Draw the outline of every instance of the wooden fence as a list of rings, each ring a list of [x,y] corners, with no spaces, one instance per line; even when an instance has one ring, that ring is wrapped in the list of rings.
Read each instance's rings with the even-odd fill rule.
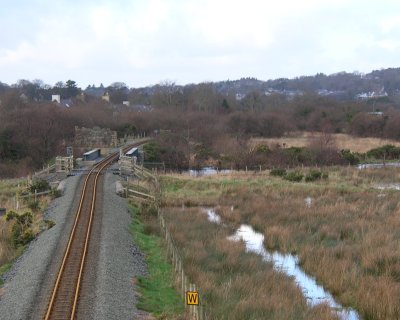
[[[37,190],[34,191],[36,192],[23,195],[15,195],[13,201],[12,206],[14,210],[19,210],[27,207],[27,205],[26,201],[19,201],[21,200],[33,198],[36,203],[38,197],[44,195],[50,194],[53,191],[51,190],[41,192],[37,192]]]
[[[56,164],[51,164],[53,165],[48,165],[46,169],[45,167],[41,170],[42,171],[34,172],[32,176],[35,177],[37,177],[44,174],[48,174],[53,171],[55,171],[56,167]]]
[[[202,295],[199,288],[196,284],[192,283],[185,273],[183,262],[179,251],[176,246],[169,230],[166,222],[161,210],[158,208],[158,215],[160,226],[161,231],[167,245],[167,255],[173,265],[176,277],[177,284],[180,289],[181,294],[183,299],[182,299],[188,311],[190,319],[197,320],[203,320],[207,319],[205,306],[202,300]],[[186,299],[186,295],[187,291],[198,292],[198,297],[199,305],[188,305]]]
[[[162,235],[167,247],[167,256],[171,263],[174,269],[176,281],[178,287],[184,304],[189,316],[189,319],[194,320],[207,320],[207,316],[206,307],[202,298],[200,288],[189,279],[185,272],[183,260],[170,232],[164,216],[160,208],[161,198],[161,191],[158,179],[151,171],[140,166],[135,166],[135,175],[139,178],[148,180],[153,186],[155,195],[146,194],[143,190],[140,191],[134,190],[134,184],[130,185],[129,183],[125,189],[126,195],[129,197],[140,198],[146,200],[150,200],[157,206],[158,218]],[[187,291],[198,292],[198,305],[188,305],[186,299]]]

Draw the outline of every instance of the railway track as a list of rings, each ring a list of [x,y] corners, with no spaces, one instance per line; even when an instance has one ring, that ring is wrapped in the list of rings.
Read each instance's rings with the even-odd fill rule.
[[[45,320],[56,319],[75,319],[79,300],[80,290],[82,280],[84,273],[85,260],[87,256],[92,224],[94,217],[97,192],[97,184],[100,176],[107,166],[118,157],[118,154],[113,154],[97,164],[90,170],[85,179],[78,208],[76,213],[74,222],[68,242],[57,276],[46,311],[44,318]]]

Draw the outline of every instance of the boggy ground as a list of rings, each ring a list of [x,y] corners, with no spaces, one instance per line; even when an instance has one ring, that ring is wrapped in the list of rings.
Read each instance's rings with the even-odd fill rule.
[[[183,176],[162,176],[164,206],[220,206],[217,211],[230,226],[236,227],[243,223],[249,224],[265,235],[265,247],[298,254],[304,271],[312,275],[344,305],[354,307],[364,319],[400,319],[400,215],[398,203],[398,191],[374,189],[377,184],[394,183],[400,180],[400,169],[395,168],[360,170],[348,167],[327,169],[330,178],[314,182],[295,183],[269,176],[268,172],[253,174],[235,173],[198,178]],[[190,274],[203,290],[211,313],[217,318],[224,318],[225,312],[232,313],[230,319],[249,319],[267,314],[273,319],[328,319],[332,317],[324,307],[311,309],[307,306],[299,291],[291,281],[274,271],[257,257],[250,254],[244,254],[244,248],[225,239],[233,231],[208,222],[206,216],[197,209],[175,209],[165,209],[175,240],[182,251]],[[305,201],[308,196],[312,199],[310,207]]]

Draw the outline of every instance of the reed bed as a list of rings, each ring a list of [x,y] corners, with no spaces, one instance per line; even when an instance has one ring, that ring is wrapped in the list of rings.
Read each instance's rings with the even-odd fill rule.
[[[305,271],[312,275],[344,305],[355,308],[364,319],[400,319],[400,207],[398,203],[399,190],[377,190],[375,185],[399,182],[400,169],[394,168],[360,170],[350,167],[340,168],[329,168],[329,180],[310,183],[291,183],[265,174],[257,175],[253,174],[196,178],[162,177],[161,182],[168,187],[165,204],[173,204],[175,199],[182,199],[192,193],[185,201],[197,205],[214,205],[225,222],[233,228],[245,222],[265,235],[264,243],[267,248],[297,254]],[[219,280],[205,281],[215,277],[208,275],[212,266],[222,264],[218,259],[210,260],[212,256],[239,265],[235,267],[222,266],[216,269],[222,278],[233,270],[242,275],[248,266],[244,266],[243,249],[236,244],[225,241],[227,231],[207,222],[203,215],[187,209],[175,209],[169,214],[173,232],[188,258],[187,263],[192,264],[192,271],[197,283],[206,283],[205,291],[221,289],[225,282]],[[281,286],[291,292],[281,278],[273,278],[276,273],[264,264],[264,272],[270,272],[271,279],[277,283],[276,291]],[[254,285],[261,280],[253,268],[249,278],[254,275],[255,283],[247,278],[239,280]],[[201,191],[203,187],[215,196],[203,202]],[[243,293],[237,301],[245,300],[250,291],[238,291]],[[278,298],[271,293],[271,302]],[[305,198],[311,198],[311,204],[307,204]],[[218,288],[212,289],[216,282]]]
[[[265,262],[257,255],[245,252],[244,245],[226,239],[234,230],[208,222],[205,212],[197,208],[186,209],[176,208],[163,209],[171,233],[183,257],[184,265],[188,277],[200,286],[202,294],[199,301],[205,306],[207,319],[231,319],[235,320],[258,319],[336,319],[331,313],[328,307],[324,305],[313,307],[308,306],[300,290],[290,278],[281,273],[274,271],[271,264]]]

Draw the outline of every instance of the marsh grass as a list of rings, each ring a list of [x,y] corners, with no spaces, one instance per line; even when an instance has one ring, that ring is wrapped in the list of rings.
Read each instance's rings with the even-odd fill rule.
[[[201,190],[200,184],[206,181],[207,189],[215,195],[208,204],[218,206],[218,212],[226,223],[234,228],[246,222],[265,235],[264,243],[266,247],[284,252],[297,254],[305,271],[312,275],[344,305],[355,308],[364,319],[400,319],[400,207],[398,203],[399,191],[373,189],[376,184],[397,182],[400,177],[400,169],[394,168],[360,170],[351,167],[329,168],[329,180],[304,183],[292,183],[266,174],[256,175],[233,174],[229,177],[220,177],[196,178],[196,183],[189,183],[185,177],[173,188],[175,177],[164,177],[163,182],[169,182],[171,192],[167,193],[167,204],[173,204],[175,196],[181,197],[182,187],[186,196],[193,193],[195,200],[197,190]],[[173,233],[188,257],[187,264],[192,265],[191,272],[198,278],[197,283],[201,284],[200,280],[207,284],[207,290],[218,290],[212,288],[212,284],[226,285],[224,281],[231,274],[246,274],[244,269],[249,268],[256,279],[257,269],[242,265],[246,260],[236,252],[237,248],[230,248],[232,243],[223,244],[227,231],[207,222],[205,217],[198,214],[194,209],[181,211],[176,209],[169,213]],[[221,260],[232,262],[238,266],[222,265]],[[311,206],[307,206],[304,199],[309,196],[312,200]],[[185,201],[191,201],[202,206],[202,201],[195,201],[189,197]],[[244,292],[236,301],[246,300]],[[246,278],[247,283],[255,285],[252,281]],[[186,190],[195,186],[196,190]],[[208,277],[214,281],[204,281]],[[277,299],[272,296],[265,299]],[[254,261],[249,265],[256,265]],[[286,291],[290,290],[283,285]]]
[[[179,208],[166,208],[164,212],[171,233],[184,258],[184,267],[189,278],[201,288],[202,295],[200,299],[205,306],[210,319],[230,319],[234,320],[253,319],[335,319],[325,305],[312,308],[308,306],[300,290],[290,278],[273,270],[272,265],[263,261],[258,255],[246,252],[243,244],[231,241],[226,238],[233,233],[233,229],[210,223],[203,212],[197,208],[191,208],[183,210]]]

